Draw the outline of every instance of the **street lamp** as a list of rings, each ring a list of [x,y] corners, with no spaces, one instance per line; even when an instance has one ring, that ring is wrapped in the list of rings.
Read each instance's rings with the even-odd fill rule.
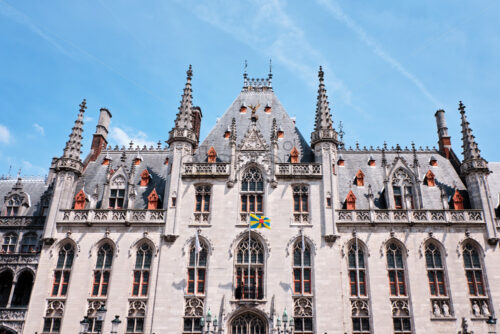
[[[117,334],[118,327],[121,323],[121,320],[119,320],[119,316],[117,315],[115,315],[115,319],[114,319],[111,321],[112,325],[111,334]]]
[[[82,334],[84,334],[88,333],[89,325],[89,321],[87,316],[84,316],[83,320],[81,321],[80,322],[80,333]]]
[[[206,319],[202,316],[200,320],[200,325],[202,330],[202,334],[214,334],[218,332],[218,323],[217,318],[215,315],[213,321],[212,320],[212,316],[211,312],[209,307],[209,309],[206,315]],[[212,329],[210,328],[212,323],[213,323],[213,327]],[[206,324],[206,328],[205,330],[205,326]]]
[[[486,321],[488,328],[488,334],[496,334],[496,327],[497,319],[490,315],[488,319]]]
[[[294,321],[293,317],[288,318],[288,315],[285,308],[282,317],[282,321],[278,315],[276,323],[277,325],[276,329],[278,334],[291,334],[293,333],[294,325]]]

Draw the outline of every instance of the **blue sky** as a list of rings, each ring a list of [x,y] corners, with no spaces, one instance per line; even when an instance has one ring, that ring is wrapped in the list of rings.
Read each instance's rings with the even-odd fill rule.
[[[248,59],[248,72],[251,77],[267,76],[269,59],[273,62],[273,88],[290,115],[295,116],[300,130],[307,139],[313,129],[318,66],[323,65],[335,126],[343,121],[346,145],[376,146],[383,144],[409,146],[413,140],[419,146],[435,146],[437,141],[434,113],[439,107],[445,109],[455,152],[462,155],[458,101],[462,100],[467,107],[469,120],[483,155],[488,161],[500,161],[497,134],[500,122],[500,65],[500,2],[492,0],[476,1],[347,1],[325,0],[299,1],[258,0],[241,2],[234,1],[24,1],[0,0],[0,174],[7,174],[11,165],[14,176],[21,167],[23,175],[46,175],[52,157],[61,155],[82,99],[87,98],[83,155],[87,154],[100,107],[108,107],[113,115],[109,140],[110,144],[126,144],[131,138],[142,145],[166,140],[173,125],[184,83],[187,66],[193,64],[193,102],[203,110],[202,133],[203,138],[241,90],[244,59]]]

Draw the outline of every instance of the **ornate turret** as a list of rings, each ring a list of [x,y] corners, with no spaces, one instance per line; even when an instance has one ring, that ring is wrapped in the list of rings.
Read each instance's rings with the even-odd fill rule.
[[[79,104],[80,108],[78,116],[68,140],[64,149],[62,157],[57,160],[55,167],[56,171],[65,170],[69,170],[74,172],[78,175],[82,174],[83,166],[80,156],[81,154],[83,126],[83,119],[84,113],[86,109],[86,100],[84,99],[80,105]]]
[[[318,73],[319,83],[316,112],[315,121],[315,126],[314,130],[311,135],[311,146],[314,147],[317,143],[325,141],[333,142],[336,145],[338,145],[337,134],[333,127],[333,122],[331,116],[329,104],[324,83],[324,74],[321,65]]]
[[[190,64],[187,72],[187,80],[184,89],[179,110],[176,117],[174,128],[170,131],[167,143],[170,144],[175,141],[186,141],[192,144],[193,147],[197,146],[199,138],[198,138],[195,127],[195,119],[193,110],[191,81],[192,75],[192,67]],[[198,108],[200,114],[201,116],[201,109]]]
[[[462,146],[464,159],[460,168],[463,175],[466,175],[472,172],[476,172],[489,173],[488,165],[486,160],[482,158],[473,134],[472,135],[472,130],[469,126],[465,112],[465,107],[460,100],[458,109],[461,115],[462,137],[463,144]]]

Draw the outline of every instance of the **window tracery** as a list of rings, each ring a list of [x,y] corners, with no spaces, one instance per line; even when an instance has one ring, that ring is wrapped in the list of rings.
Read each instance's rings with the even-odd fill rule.
[[[129,302],[129,307],[127,320],[127,324],[126,333],[143,333],[144,329],[144,325],[146,310],[146,302],[141,300],[134,300]]]
[[[472,314],[476,317],[488,317],[490,314],[490,303],[487,291],[489,290],[484,275],[483,265],[478,248],[470,242],[466,242],[463,246],[463,256],[464,266],[468,289],[469,298],[470,298]]]
[[[440,249],[432,242],[428,242],[425,248],[425,256],[427,273],[431,298],[431,309],[434,317],[449,317],[452,313],[447,284],[447,275],[446,270]]]
[[[263,204],[264,182],[261,172],[255,167],[250,167],[244,174],[242,178],[241,189],[241,213],[252,213],[263,214]]]
[[[43,331],[45,333],[60,333],[61,323],[64,311],[64,301],[54,300],[56,301],[48,301],[47,309],[45,313]]]
[[[307,334],[313,333],[313,304],[312,297],[300,297],[295,299],[294,300],[294,333]]]
[[[136,253],[136,259],[135,268],[133,274],[133,281],[132,296],[147,296],[148,292],[151,265],[152,263],[152,255],[153,253],[151,247],[147,243],[143,243],[138,249]]]
[[[18,195],[12,195],[11,197],[7,199],[6,204],[6,215],[9,216],[18,216],[22,202],[22,198]]]
[[[18,235],[13,232],[9,232],[3,235],[3,242],[1,252],[4,253],[14,253],[16,250],[17,243],[18,239]]]
[[[68,288],[71,271],[73,263],[74,255],[74,249],[71,243],[67,243],[61,247],[58,255],[58,259],[55,272],[54,270],[54,280],[52,288],[52,296],[66,296]]]
[[[393,174],[392,179],[392,185],[394,205],[395,209],[414,209],[415,206],[413,186],[414,186],[412,178],[406,170],[402,168],[398,168]]]
[[[235,295],[235,299],[263,299],[264,295],[264,248],[260,241],[255,238],[255,236],[251,236],[250,240],[244,237],[237,247],[235,267],[235,280],[236,284]]]
[[[91,295],[95,297],[99,296],[103,297],[107,296],[108,289],[110,280],[111,270],[113,259],[113,248],[109,244],[105,244],[99,248],[97,255],[96,265],[95,267],[93,280],[92,291]]]
[[[22,239],[21,242],[20,252],[23,253],[35,253],[37,250],[38,238],[37,234],[33,232],[29,232],[29,233],[24,234]]]
[[[204,309],[204,299],[197,297],[190,297],[185,299],[185,305],[183,333],[202,333],[202,328],[200,320],[203,315]]]
[[[231,323],[231,334],[263,334],[267,333],[267,327],[265,323],[261,318],[254,314],[250,313],[244,313],[234,318]]]
[[[305,241],[302,247],[302,241],[300,240],[295,243],[293,253],[293,274],[294,290],[294,294],[298,295],[307,294],[311,294],[312,288],[312,277],[311,279],[312,271],[311,254],[309,245]]]

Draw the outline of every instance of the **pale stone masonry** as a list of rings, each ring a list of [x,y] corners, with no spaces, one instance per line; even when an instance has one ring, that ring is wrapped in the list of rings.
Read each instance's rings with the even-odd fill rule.
[[[86,103],[84,99],[62,156],[53,160],[47,180],[0,179],[1,210],[0,225],[0,333],[79,333],[82,318],[89,322],[88,333],[109,333],[116,315],[121,321],[117,333],[202,333],[202,320],[213,329],[217,317],[217,333],[238,334],[277,333],[284,325],[284,310],[295,333],[400,333],[487,333],[500,309],[500,264],[498,236],[500,208],[500,163],[488,163],[482,158],[467,120],[464,105],[460,102],[464,160],[459,159],[452,149],[443,109],[436,112],[439,149],[390,147],[346,148],[334,127],[325,86],[324,74],[320,67],[314,130],[309,145],[272,90],[272,74],[263,79],[250,79],[245,72],[243,90],[205,138],[200,142],[201,109],[193,105],[191,67],[189,67],[177,118],[164,147],[160,141],[155,147],[107,147],[107,135],[112,113],[103,107],[88,156],[82,161],[80,152]],[[269,217],[271,229],[248,229],[252,214]]]

